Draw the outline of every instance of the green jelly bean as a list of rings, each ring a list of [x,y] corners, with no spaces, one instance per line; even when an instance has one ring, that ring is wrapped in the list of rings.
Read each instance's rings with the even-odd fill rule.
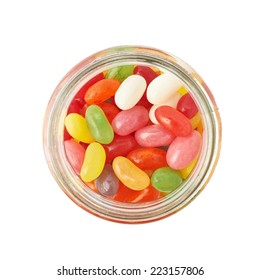
[[[164,167],[157,169],[152,175],[151,179],[151,183],[153,187],[162,192],[170,192],[175,190],[179,187],[182,182],[183,181],[181,176],[178,172],[174,170],[169,167]]]
[[[85,116],[87,124],[91,134],[96,141],[102,144],[107,144],[111,143],[114,137],[114,133],[113,129],[108,120],[105,114],[101,108],[99,106],[95,105],[91,105],[87,108]]]
[[[105,77],[106,78],[111,78],[119,80],[120,82],[124,81],[127,77],[133,74],[134,66],[135,65],[123,65],[125,66],[120,66],[109,69]]]

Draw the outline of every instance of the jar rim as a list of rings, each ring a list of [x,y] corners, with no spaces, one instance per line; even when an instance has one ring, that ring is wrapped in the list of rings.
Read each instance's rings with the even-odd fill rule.
[[[175,213],[187,205],[205,188],[213,173],[219,157],[221,145],[221,120],[215,100],[211,92],[206,84],[200,76],[187,63],[173,55],[157,49],[143,46],[133,46],[127,45],[109,48],[96,53],[86,58],[80,62],[69,71],[60,82],[54,91],[51,97],[45,113],[43,129],[43,143],[45,156],[50,170],[53,176],[63,191],[69,197],[78,205],[85,210],[99,217],[112,221],[124,223],[141,223],[159,220]],[[203,141],[202,150],[197,164],[188,180],[185,181],[179,189],[155,201],[137,203],[125,203],[111,200],[102,196],[87,188],[81,180],[75,173],[69,163],[66,157],[63,142],[64,119],[66,115],[67,109],[74,95],[82,86],[85,83],[97,74],[108,68],[121,65],[124,64],[135,64],[151,65],[160,69],[174,73],[183,83],[187,87],[203,113],[203,119],[205,126],[205,133],[203,133]]]

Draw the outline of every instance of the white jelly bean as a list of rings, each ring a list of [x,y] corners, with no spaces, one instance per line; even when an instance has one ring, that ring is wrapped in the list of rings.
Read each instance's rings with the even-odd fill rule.
[[[167,105],[172,107],[175,108],[177,107],[177,104],[180,98],[182,97],[180,93],[176,92],[175,92],[171,99],[162,103],[163,104],[157,104],[152,106],[149,111],[149,117],[152,123],[153,122],[154,124],[158,124],[158,122],[156,118],[154,113],[157,108],[163,105]]]
[[[144,78],[142,76],[138,75],[132,75],[130,76],[124,80],[116,92],[115,97],[115,102],[118,107],[122,110],[127,110],[133,108],[138,102],[141,98],[145,91],[146,87],[146,82]]]
[[[174,75],[171,73],[166,73],[160,75],[151,82],[147,88],[147,98],[150,103],[155,104],[161,104],[171,98],[173,95],[182,85],[181,81]]]

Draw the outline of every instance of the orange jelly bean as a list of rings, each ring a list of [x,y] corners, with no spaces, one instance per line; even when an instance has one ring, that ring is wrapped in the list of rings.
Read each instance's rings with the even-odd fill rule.
[[[132,150],[127,156],[127,158],[133,162],[136,166],[143,170],[154,170],[163,167],[167,166],[166,157],[166,151],[163,150],[158,148],[137,148],[139,149]]]
[[[127,187],[122,183],[120,182],[119,188],[117,193],[116,194],[113,198],[113,200],[120,201],[120,202],[133,203],[145,202],[158,199],[159,198],[163,196],[163,194],[150,185],[146,188],[144,190],[138,191],[133,190]]]
[[[119,180],[125,185],[129,188],[135,190],[142,190],[149,186],[150,182],[150,178],[147,174],[128,159],[122,156],[117,156],[113,161],[112,166],[115,173]]]
[[[104,79],[97,82],[93,85],[87,90],[84,98],[86,103],[89,105],[93,104],[97,104],[102,102],[106,100],[115,95],[116,92],[120,85],[119,81],[115,79]]]

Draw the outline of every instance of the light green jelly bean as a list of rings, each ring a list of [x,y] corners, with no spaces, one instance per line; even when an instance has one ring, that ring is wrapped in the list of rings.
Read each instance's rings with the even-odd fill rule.
[[[91,105],[87,108],[86,112],[86,116],[85,114],[87,124],[91,134],[96,141],[102,144],[107,144],[111,143],[114,138],[114,133],[113,129],[108,120],[105,114],[101,108],[99,106],[95,105]]]
[[[152,174],[151,181],[152,186],[158,190],[162,192],[170,192],[175,190],[179,187],[183,180],[182,179],[181,175],[176,171],[175,171],[169,167],[164,167],[158,169]]]
[[[111,78],[119,80],[120,82],[124,81],[127,77],[133,74],[134,66],[135,65],[123,65],[125,66],[120,66],[109,69],[106,75],[106,78]]]

